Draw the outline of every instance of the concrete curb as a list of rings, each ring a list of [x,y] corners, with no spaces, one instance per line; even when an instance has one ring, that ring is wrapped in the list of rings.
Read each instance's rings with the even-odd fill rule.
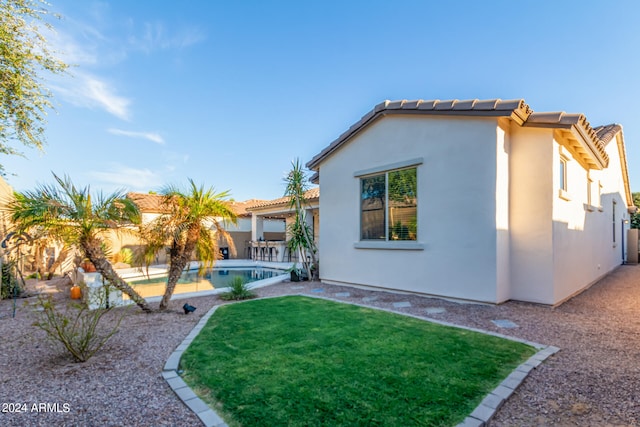
[[[413,315],[383,308],[369,306],[326,297],[302,294],[296,294],[300,296],[321,299],[394,313],[445,326],[449,326],[494,336],[529,345],[539,350],[525,362],[520,365],[491,392],[484,399],[474,410],[458,427],[484,427],[489,423],[497,411],[522,383],[531,371],[535,369],[548,358],[559,351],[558,347],[545,345],[497,333]],[[196,395],[182,379],[178,374],[180,361],[183,353],[203,328],[219,306],[214,306],[202,317],[198,323],[169,357],[163,369],[162,375],[172,389],[183,402],[188,407],[196,414],[206,427],[228,427],[221,417]],[[278,298],[286,295],[262,298],[263,299]]]
[[[228,427],[222,418],[194,393],[178,374],[180,361],[183,353],[206,324],[215,311],[220,306],[214,306],[202,317],[198,323],[169,357],[163,369],[162,375],[167,383],[182,402],[194,412],[206,427]]]

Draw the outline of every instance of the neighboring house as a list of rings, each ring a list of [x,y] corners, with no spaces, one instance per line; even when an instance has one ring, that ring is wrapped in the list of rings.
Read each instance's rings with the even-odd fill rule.
[[[229,201],[230,206],[237,216],[237,224],[223,221],[223,228],[230,234],[236,249],[235,255],[229,251],[230,244],[223,238],[219,243],[220,248],[224,251],[223,253],[231,258],[239,258],[244,259],[249,258],[249,244],[252,233],[252,214],[247,210],[255,206],[270,202],[263,200],[252,199],[242,202]],[[141,212],[141,219],[143,224],[149,223],[166,211],[164,197],[157,194],[138,193],[130,192],[126,196],[135,202]],[[262,238],[270,240],[279,240],[284,239],[285,233],[284,219],[274,218],[264,218]],[[122,247],[128,247],[134,249],[139,245],[139,240],[134,235],[121,234],[112,238],[115,243],[114,253]],[[163,263],[167,262],[166,253],[159,253],[156,262]]]
[[[284,240],[285,236],[285,224],[284,219],[276,217],[267,217],[262,219],[261,228],[262,232],[261,236],[255,237],[252,236],[253,215],[250,211],[255,207],[263,205],[270,202],[263,200],[252,199],[242,202],[231,202],[230,205],[237,216],[237,225],[229,224],[224,225],[225,230],[230,233],[235,245],[237,254],[235,258],[250,259],[250,242],[259,238],[266,240]],[[225,247],[225,242],[221,242],[221,246]]]
[[[14,193],[12,188],[0,175],[0,204],[4,206],[11,202],[14,197]],[[11,223],[10,216],[5,209],[0,209],[0,241],[4,240],[9,232],[11,227]]]
[[[534,113],[523,100],[416,101],[383,101],[308,163],[322,189],[320,228],[320,277],[323,282],[376,287],[492,303],[513,299],[553,305],[559,304],[590,285],[625,261],[625,235],[633,205],[629,184],[622,126],[615,124],[593,128],[581,114]]]
[[[286,229],[294,220],[294,213],[290,206],[290,197],[282,197],[280,198],[255,204],[246,210],[251,214],[252,226],[252,231],[251,240],[279,240],[266,234],[266,228],[267,221],[281,221]],[[306,208],[306,219],[308,223],[312,228],[316,245],[319,240],[319,209],[320,191],[318,186],[305,191],[304,196],[307,203]],[[282,235],[282,240],[288,240],[288,233]]]

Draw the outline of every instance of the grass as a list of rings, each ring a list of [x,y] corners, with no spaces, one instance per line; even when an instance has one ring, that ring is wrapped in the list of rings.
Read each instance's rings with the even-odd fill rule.
[[[458,424],[517,366],[536,352],[531,346],[470,331],[438,325],[401,315],[308,297],[291,296],[220,306],[181,358],[185,379],[230,425],[291,426],[349,425],[386,426],[448,426]]]

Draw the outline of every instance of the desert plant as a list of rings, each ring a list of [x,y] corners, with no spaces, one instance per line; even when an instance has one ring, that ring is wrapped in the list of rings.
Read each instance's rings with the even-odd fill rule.
[[[22,291],[18,278],[14,271],[15,269],[15,261],[5,262],[1,265],[0,299],[5,299],[14,297],[20,295]]]
[[[220,238],[227,239],[231,252],[235,254],[233,240],[224,227],[224,223],[237,224],[237,216],[228,203],[229,191],[216,193],[212,187],[205,189],[203,185],[197,186],[193,180],[189,179],[189,185],[186,190],[173,186],[166,187],[162,192],[167,212],[161,215],[142,229],[142,237],[145,242],[144,255],[144,262],[148,267],[159,251],[169,246],[169,268],[166,288],[158,309],[163,310],[167,308],[181,274],[194,254],[201,262],[199,273],[202,274],[215,263],[219,257],[218,242]]]
[[[307,220],[307,213],[308,203],[305,194],[309,189],[309,180],[307,174],[299,160],[298,158],[292,162],[292,168],[284,179],[286,185],[285,196],[289,198],[289,207],[293,212],[293,222],[289,224],[287,231],[289,236],[288,246],[292,253],[298,252],[300,262],[309,279],[314,280],[318,280],[318,271],[317,248],[314,241],[313,232],[311,227]],[[296,272],[300,275],[299,271]]]
[[[140,224],[141,218],[138,208],[132,201],[126,198],[123,190],[106,195],[100,192],[92,197],[89,186],[77,188],[68,177],[61,178],[54,174],[57,185],[41,185],[35,190],[22,193],[14,193],[15,198],[7,207],[12,220],[20,232],[37,228],[44,228],[49,235],[64,242],[70,247],[76,247],[84,257],[88,258],[106,281],[112,284],[125,294],[143,310],[147,312],[151,310],[146,300],[142,297],[119,276],[108,259],[108,246],[104,239],[113,230],[125,233],[133,230],[133,225]]]
[[[51,296],[46,297],[39,297],[37,306],[41,309],[38,313],[38,319],[33,325],[45,331],[50,339],[57,345],[62,347],[65,351],[69,353],[76,362],[84,362],[88,360],[100,350],[112,336],[116,334],[124,316],[124,312],[109,327],[100,327],[101,319],[113,308],[100,308],[91,310],[84,304],[76,302],[68,302],[64,308],[60,308]]]
[[[112,262],[115,263],[122,262],[120,263],[125,263],[131,265],[132,265],[133,261],[133,251],[129,248],[121,248],[119,252],[112,256]]]
[[[226,301],[237,300],[242,300],[254,298],[258,296],[248,288],[248,286],[241,277],[237,276],[232,279],[230,286],[230,291],[220,294],[220,298]]]

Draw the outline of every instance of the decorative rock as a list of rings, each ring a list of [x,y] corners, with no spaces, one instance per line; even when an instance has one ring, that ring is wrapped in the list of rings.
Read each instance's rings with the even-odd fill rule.
[[[511,321],[506,319],[499,319],[497,320],[492,320],[492,323],[501,328],[511,329],[512,328],[516,328],[519,326],[518,325]]]
[[[411,303],[409,302],[395,302],[397,303],[393,303],[393,307],[398,308],[406,308],[411,307]]]

